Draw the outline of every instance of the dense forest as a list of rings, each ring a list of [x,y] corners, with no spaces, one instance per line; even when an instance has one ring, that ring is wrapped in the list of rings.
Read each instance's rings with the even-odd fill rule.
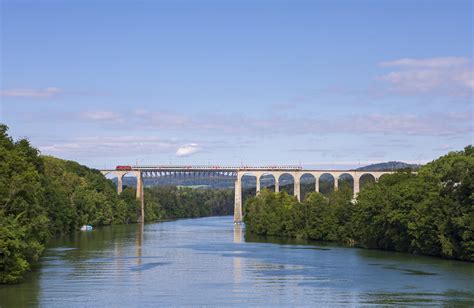
[[[335,241],[361,247],[400,251],[470,261],[474,261],[474,147],[468,146],[463,151],[450,153],[420,168],[417,175],[407,171],[400,171],[394,174],[381,177],[379,182],[366,185],[361,191],[356,200],[352,202],[352,192],[348,187],[344,187],[326,196],[313,192],[308,194],[302,202],[284,192],[276,194],[268,190],[262,191],[259,196],[249,198],[245,205],[245,215],[246,231],[262,235],[273,235],[305,238],[314,240]]]
[[[55,235],[73,232],[85,224],[96,226],[136,222],[139,203],[135,199],[135,188],[125,188],[121,195],[117,195],[115,185],[109,180],[105,179],[99,171],[88,168],[77,163],[46,156],[40,156],[38,150],[31,146],[26,139],[15,141],[7,134],[8,127],[0,124],[0,283],[9,283],[19,281],[43,252],[45,241]],[[145,189],[146,221],[168,219],[231,214],[233,209],[233,190],[197,190],[188,188],[158,187]]]

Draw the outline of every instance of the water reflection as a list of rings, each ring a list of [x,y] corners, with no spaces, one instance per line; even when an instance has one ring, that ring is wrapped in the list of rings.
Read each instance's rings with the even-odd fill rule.
[[[234,284],[236,284],[236,289],[234,289],[234,292],[237,292],[240,286],[238,285],[241,283],[242,277],[242,259],[240,256],[236,256],[234,257],[233,258],[233,270]],[[233,242],[238,244],[243,242],[242,241],[242,225],[240,224],[234,224],[233,235]]]
[[[143,223],[138,223],[136,226],[135,244],[136,250],[135,256],[137,257],[137,266],[141,265],[142,249],[144,234],[144,228],[145,224]]]
[[[242,241],[242,233],[243,233],[242,229],[242,225],[240,224],[234,224],[234,233],[233,231],[234,237],[234,243],[241,243]]]
[[[41,267],[22,284],[0,287],[0,307],[22,307],[30,304],[48,307],[101,306],[153,307],[158,306],[268,306],[387,305],[474,306],[474,264],[389,252],[354,249],[328,244],[278,238],[263,238],[245,234],[244,225],[232,225],[232,217],[215,217],[142,225],[117,226],[102,228],[86,233],[81,233],[52,242],[41,261]]]

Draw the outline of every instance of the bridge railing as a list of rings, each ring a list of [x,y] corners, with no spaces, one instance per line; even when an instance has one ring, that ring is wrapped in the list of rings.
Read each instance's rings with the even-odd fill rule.
[[[164,170],[221,170],[230,170],[234,171],[243,170],[293,170],[297,171],[302,170],[302,166],[291,166],[287,165],[277,166],[216,166],[194,165],[184,165],[180,166],[162,165],[138,165],[136,166],[132,166],[132,170],[153,170],[157,169]]]

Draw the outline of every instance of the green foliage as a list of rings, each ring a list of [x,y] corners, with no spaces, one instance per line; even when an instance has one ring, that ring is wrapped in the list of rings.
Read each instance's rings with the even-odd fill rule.
[[[0,282],[13,282],[20,278],[25,271],[29,269],[29,263],[37,260],[43,248],[41,244],[47,239],[50,234],[47,227],[48,223],[47,211],[44,207],[44,189],[42,182],[43,163],[38,155],[38,151],[30,146],[28,140],[21,140],[14,142],[7,134],[8,128],[4,125],[0,125]]]
[[[246,227],[249,231],[265,235],[295,235],[295,224],[298,224],[294,220],[292,208],[297,204],[296,198],[287,194],[286,192],[281,192],[276,194],[265,189],[260,192],[259,197],[253,197],[249,198],[245,205],[244,212],[246,213],[244,217],[245,219]]]
[[[277,194],[266,192],[249,199],[246,204],[244,221],[249,232],[265,235],[297,236],[317,240],[344,242],[362,247],[401,251],[469,261],[474,261],[474,147],[468,146],[463,151],[450,153],[420,168],[417,176],[408,170],[402,170],[394,174],[384,176],[376,183],[371,183],[363,186],[355,203],[351,202],[351,190],[345,185],[339,185],[340,189],[333,193],[325,191],[327,198],[318,193],[308,193],[300,204],[286,194]]]
[[[234,199],[233,191],[226,189],[218,190],[194,189],[185,187],[166,186],[162,187],[145,188],[145,216],[147,220],[166,219],[187,218],[222,215],[229,215],[233,213]]]
[[[36,241],[31,239],[27,234],[27,227],[21,224],[19,221],[21,215],[16,216],[10,215],[5,217],[4,213],[0,213],[0,282],[7,283],[14,282],[20,279],[25,271],[29,270],[30,266],[30,262],[37,259],[44,248]]]
[[[130,212],[129,208],[137,205],[134,197],[133,201],[118,197],[113,184],[104,178],[99,171],[90,169],[75,162],[62,160],[51,157],[41,157],[36,149],[25,139],[14,141],[7,134],[8,128],[4,125],[0,125],[0,283],[17,282],[30,267],[39,257],[44,248],[43,245],[47,239],[56,234],[65,233],[77,230],[79,226],[84,224],[101,225],[134,221],[136,216]]]

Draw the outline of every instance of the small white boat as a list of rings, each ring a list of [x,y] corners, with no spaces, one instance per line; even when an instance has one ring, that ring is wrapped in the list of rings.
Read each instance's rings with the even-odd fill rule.
[[[82,231],[90,231],[94,228],[90,225],[84,225],[79,229]]]

